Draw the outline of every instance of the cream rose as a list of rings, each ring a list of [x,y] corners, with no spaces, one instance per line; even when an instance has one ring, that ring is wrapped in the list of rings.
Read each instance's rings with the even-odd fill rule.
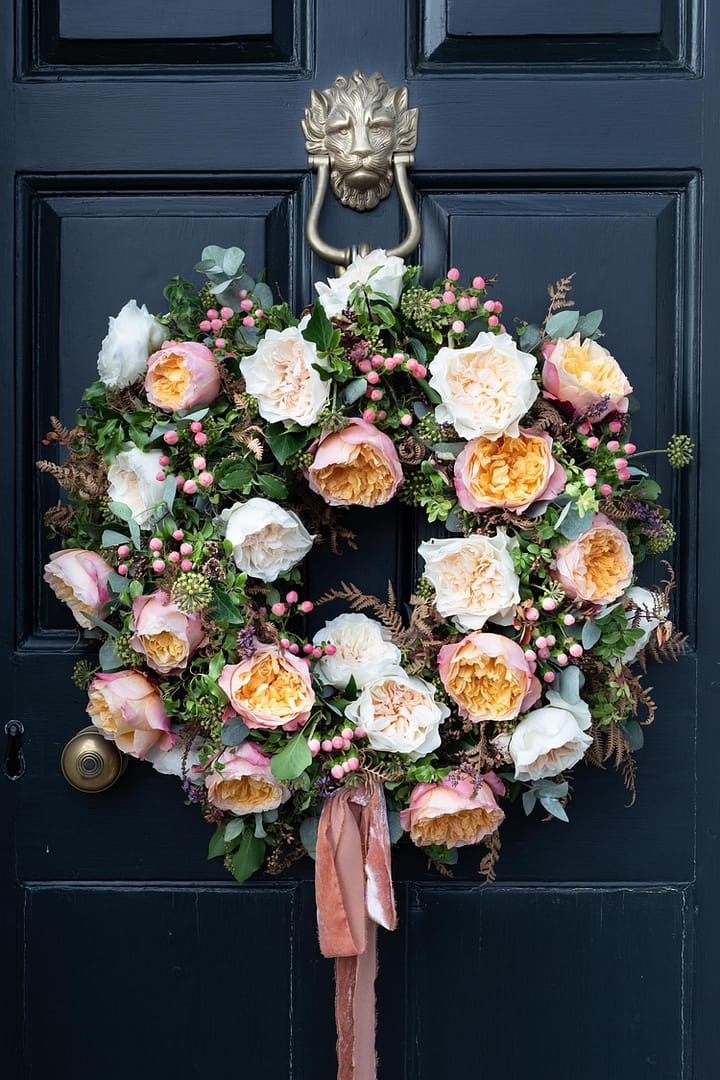
[[[346,707],[345,714],[348,720],[365,729],[369,746],[374,750],[402,754],[414,761],[436,749],[441,743],[439,725],[451,714],[445,703],[435,702],[435,688],[424,680],[408,675],[400,668],[393,673],[388,673],[368,683],[357,699]]]
[[[548,342],[543,349],[545,360],[542,373],[543,386],[550,395],[573,406],[577,413],[584,414],[592,409],[592,422],[598,421],[611,412],[628,412],[628,396],[632,391],[632,387],[614,357],[594,340],[586,338],[583,342],[578,332],[569,339],[561,338],[554,342]],[[604,407],[596,411],[601,402],[605,402]]]
[[[351,679],[354,679],[356,687],[361,690],[370,682],[391,669],[397,669],[401,660],[401,651],[389,640],[389,633],[379,622],[359,613],[344,613],[325,623],[325,626],[314,635],[313,644],[330,643],[336,650],[331,656],[326,654],[316,663],[315,670],[322,681],[343,691]]]
[[[499,529],[494,537],[475,535],[464,538],[432,539],[421,544],[418,550],[425,563],[425,576],[436,590],[435,606],[441,616],[452,619],[460,630],[479,630],[489,620],[505,624],[510,620],[515,607],[520,601],[518,576],[515,570],[511,553],[512,543],[504,530]]]
[[[642,636],[625,650],[621,658],[623,663],[631,663],[648,643],[651,637],[660,624],[666,621],[669,613],[669,609],[665,598],[660,594],[638,586],[629,589],[625,594],[625,599],[631,601],[631,606],[626,609],[627,622],[632,628],[642,630]]]
[[[201,616],[197,613],[187,614],[179,609],[166,592],[160,590],[148,596],[138,596],[134,598],[132,607],[133,619],[133,634],[129,641],[130,646],[137,652],[144,656],[149,667],[161,674],[175,674],[186,668],[189,660],[199,648],[207,643],[207,636],[202,625]]]
[[[452,774],[439,783],[416,785],[412,790],[409,807],[400,813],[401,826],[410,833],[411,841],[418,846],[440,845],[451,848],[477,844],[486,836],[494,832],[504,820],[504,813],[497,804],[495,796],[505,794],[504,784],[493,772],[482,775],[478,784],[474,784],[466,777]]]
[[[162,344],[166,335],[166,328],[152,316],[144,304],[140,309],[134,299],[127,302],[116,317],[109,317],[108,333],[103,340],[97,363],[100,380],[112,388],[123,388],[145,374],[149,355]]]
[[[301,659],[272,645],[255,642],[255,650],[252,656],[238,664],[225,666],[217,682],[226,694],[235,713],[242,718],[248,727],[269,729],[281,727],[292,729],[308,719],[315,697],[307,664]]]
[[[153,513],[163,497],[164,481],[156,479],[158,474],[163,471],[160,463],[161,451],[153,451],[143,452],[135,446],[118,453],[107,472],[108,486],[108,497],[112,501],[124,504],[131,510],[133,518],[141,528],[150,528]]]
[[[521,429],[517,438],[507,435],[494,439],[483,437],[469,441],[455,462],[454,483],[460,505],[466,510],[480,512],[492,508],[506,508],[519,513],[524,512],[532,503],[542,499],[551,499],[562,492],[567,480],[565,471],[552,455],[553,440],[547,433]]]
[[[462,715],[474,722],[485,721],[500,722],[513,719],[531,707],[539,698],[541,691],[539,680],[534,676],[522,648],[512,640],[497,634],[474,631],[457,643],[443,646],[438,653],[438,670],[445,689],[458,705]]]
[[[69,606],[78,624],[86,629],[96,625],[86,616],[93,615],[97,618],[101,618],[110,597],[107,583],[112,569],[96,552],[73,548],[59,551],[52,554],[44,569],[44,579],[50,586],[58,598]]]
[[[591,722],[590,712],[585,702],[579,702],[576,707],[550,705],[534,710],[521,719],[509,740],[508,753],[515,766],[515,780],[530,781],[555,776],[574,765],[583,757],[593,740],[587,732]]]
[[[403,480],[402,468],[393,441],[371,424],[353,417],[341,431],[324,434],[314,446],[314,458],[306,474],[310,488],[332,506],[354,505],[368,507],[382,505],[392,499]]]
[[[233,546],[233,558],[238,568],[251,576],[270,583],[286,573],[305,557],[312,547],[315,537],[309,534],[298,515],[267,499],[256,497],[244,503],[237,503],[222,512],[220,516],[224,523],[224,534]]]
[[[116,673],[99,673],[95,675],[88,689],[88,701],[87,712],[94,725],[99,728],[105,738],[116,743],[121,751],[142,760],[150,748],[157,745],[161,750],[168,750],[173,746],[175,739],[170,730],[170,724],[160,694],[152,682],[141,672],[134,670],[124,670]]]
[[[471,439],[481,436],[494,440],[505,434],[518,437],[520,420],[536,399],[539,389],[532,377],[535,367],[535,358],[518,350],[510,335],[480,332],[472,344],[462,349],[441,348],[429,365],[430,377],[429,384],[440,396],[441,404],[436,406],[435,413],[438,423],[451,423],[462,438]]]
[[[322,380],[314,365],[319,364],[316,345],[305,340],[298,327],[290,327],[280,332],[271,329],[266,332],[254,353],[241,359],[240,367],[248,392],[257,399],[260,415],[269,422],[293,422],[305,427],[315,423],[328,399],[331,382]]]
[[[400,298],[405,270],[405,265],[402,259],[396,256],[388,256],[384,249],[375,249],[365,256],[357,256],[344,272],[338,277],[328,280],[327,284],[318,281],[315,286],[321,304],[329,318],[339,315],[348,304],[352,287],[359,283],[366,285],[372,293],[381,294],[389,298],[393,308],[397,307]]]
[[[215,807],[238,816],[254,813],[260,813],[276,809],[290,797],[290,793],[272,774],[270,756],[262,752],[255,742],[249,739],[236,749],[224,751],[216,761],[222,770],[212,770],[207,774],[206,781],[208,800]]]
[[[555,554],[555,565],[553,573],[571,599],[602,605],[618,599],[631,582],[633,573],[633,557],[626,535],[603,514],[595,514],[589,529],[579,537],[558,548]]]

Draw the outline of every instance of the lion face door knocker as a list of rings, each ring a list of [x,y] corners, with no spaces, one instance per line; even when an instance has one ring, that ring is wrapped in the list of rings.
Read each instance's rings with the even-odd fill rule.
[[[309,167],[317,172],[317,186],[305,228],[310,247],[324,259],[344,268],[353,258],[353,248],[339,249],[325,243],[318,234],[318,220],[329,182],[335,195],[343,205],[361,212],[374,209],[391,191],[394,176],[408,224],[407,235],[400,245],[388,250],[389,254],[405,256],[417,247],[420,237],[420,222],[407,175],[414,162],[413,153],[417,139],[417,108],[408,109],[407,87],[391,88],[380,73],[369,75],[356,70],[349,79],[339,75],[331,88],[311,92],[311,107],[306,109],[302,126],[306,139]],[[359,245],[360,254],[368,245]]]

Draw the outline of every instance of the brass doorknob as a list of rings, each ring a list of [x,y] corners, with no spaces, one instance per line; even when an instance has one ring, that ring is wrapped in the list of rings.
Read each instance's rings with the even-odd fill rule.
[[[105,739],[95,726],[88,726],[77,733],[66,745],[62,753],[61,766],[64,777],[72,787],[83,792],[99,792],[109,789],[118,779],[127,768],[127,756],[120,753],[115,744]]]

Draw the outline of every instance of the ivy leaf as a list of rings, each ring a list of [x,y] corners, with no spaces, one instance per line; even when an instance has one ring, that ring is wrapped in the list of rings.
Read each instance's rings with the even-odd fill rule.
[[[224,830],[223,826],[219,826],[211,838],[208,847],[208,859],[219,857],[225,855],[225,851]]]
[[[271,763],[271,771],[277,780],[288,780],[295,779],[308,768],[312,761],[312,756],[307,744],[307,738],[301,729],[288,743],[283,749],[272,756]]]
[[[302,333],[304,338],[317,346],[319,352],[327,353],[331,345],[333,334],[333,327],[326,314],[322,305],[318,301],[314,306],[310,320]]]
[[[244,624],[244,615],[234,600],[216,583],[213,587],[213,614],[217,621],[234,625]]]
[[[249,462],[245,461],[238,463],[232,463],[232,467],[219,479],[219,487],[224,491],[233,491],[237,490],[245,493],[245,489],[251,484],[253,475],[253,469]]]
[[[580,318],[579,312],[575,310],[564,310],[552,316],[546,323],[546,332],[553,339],[569,337],[574,333]]]
[[[281,479],[271,474],[264,473],[258,475],[257,480],[264,494],[268,499],[275,500],[283,500],[287,498],[288,492],[285,482]]]
[[[280,465],[284,465],[288,458],[303,448],[308,440],[308,433],[304,431],[286,430],[282,424],[275,424],[265,428],[264,437],[273,454]]]
[[[233,875],[237,881],[242,882],[246,880],[262,866],[265,853],[265,844],[262,839],[257,838],[247,829],[242,836],[237,850],[232,857],[231,863]]]

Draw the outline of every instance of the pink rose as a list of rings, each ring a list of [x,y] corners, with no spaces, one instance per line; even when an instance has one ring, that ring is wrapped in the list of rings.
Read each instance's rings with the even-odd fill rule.
[[[604,605],[617,599],[630,584],[633,574],[633,557],[626,535],[603,514],[595,514],[589,529],[576,539],[568,542],[556,550],[554,575],[570,598],[598,605]]]
[[[410,833],[411,839],[417,846],[441,845],[452,848],[476,844],[499,827],[505,816],[495,800],[495,794],[502,796],[505,792],[504,784],[493,772],[483,775],[478,786],[465,776],[451,774],[439,783],[420,783],[412,789],[409,807],[400,813],[400,821],[403,828]]]
[[[522,514],[532,503],[542,499],[550,500],[563,491],[567,478],[565,470],[552,456],[552,438],[545,432],[521,429],[517,438],[504,434],[493,440],[483,437],[471,440],[457,458],[454,471],[454,481],[459,503],[466,510],[478,512],[493,508],[506,508]]]
[[[197,613],[187,614],[180,610],[167,593],[160,590],[148,596],[135,597],[132,604],[134,631],[129,643],[136,652],[144,655],[149,666],[161,674],[176,673],[184,669],[194,653],[207,642],[207,636],[202,625],[201,616]]]
[[[272,645],[257,643],[252,657],[236,665],[225,665],[218,680],[236,714],[242,718],[248,727],[270,729],[281,727],[290,731],[308,719],[315,697],[307,664],[301,659]]]
[[[221,771],[212,770],[205,776],[209,802],[220,809],[239,816],[252,813],[260,813],[277,808],[290,797],[290,792],[273,776],[270,765],[271,757],[262,752],[252,740],[248,739],[236,749],[224,751],[216,761],[222,767]]]
[[[474,722],[483,721],[501,722],[513,719],[530,708],[539,698],[541,691],[539,680],[533,675],[522,648],[510,639],[498,634],[474,631],[457,643],[443,646],[438,655],[439,674],[447,692],[459,706],[460,713]]]
[[[44,579],[54,591],[57,597],[68,605],[80,627],[91,628],[94,624],[87,617],[88,613],[100,619],[110,598],[110,594],[107,585],[112,568],[95,552],[78,549],[66,549],[52,554],[44,569]]]
[[[202,344],[191,342],[166,342],[162,349],[149,356],[145,386],[148,400],[158,408],[168,412],[180,411],[211,404],[221,391],[221,381],[217,365],[212,352]]]
[[[114,741],[121,751],[141,760],[150,748],[157,745],[159,750],[170,750],[176,738],[170,731],[170,724],[160,694],[151,681],[141,672],[134,670],[127,670],[114,673],[97,673],[89,686],[87,712],[93,722],[107,739]]]
[[[331,506],[351,505],[374,507],[388,502],[395,494],[403,479],[402,468],[392,440],[368,422],[353,417],[342,431],[324,434],[314,446],[314,459],[306,474],[311,489],[318,494]]]
[[[628,396],[632,391],[632,387],[615,359],[607,350],[591,339],[585,339],[582,343],[578,332],[571,338],[548,342],[543,347],[544,364],[542,374],[543,385],[548,394],[561,401],[569,403],[577,413],[583,415],[592,409],[592,421],[596,422],[612,412],[626,413],[628,409]],[[602,410],[595,412],[594,408],[605,400],[606,404]]]

